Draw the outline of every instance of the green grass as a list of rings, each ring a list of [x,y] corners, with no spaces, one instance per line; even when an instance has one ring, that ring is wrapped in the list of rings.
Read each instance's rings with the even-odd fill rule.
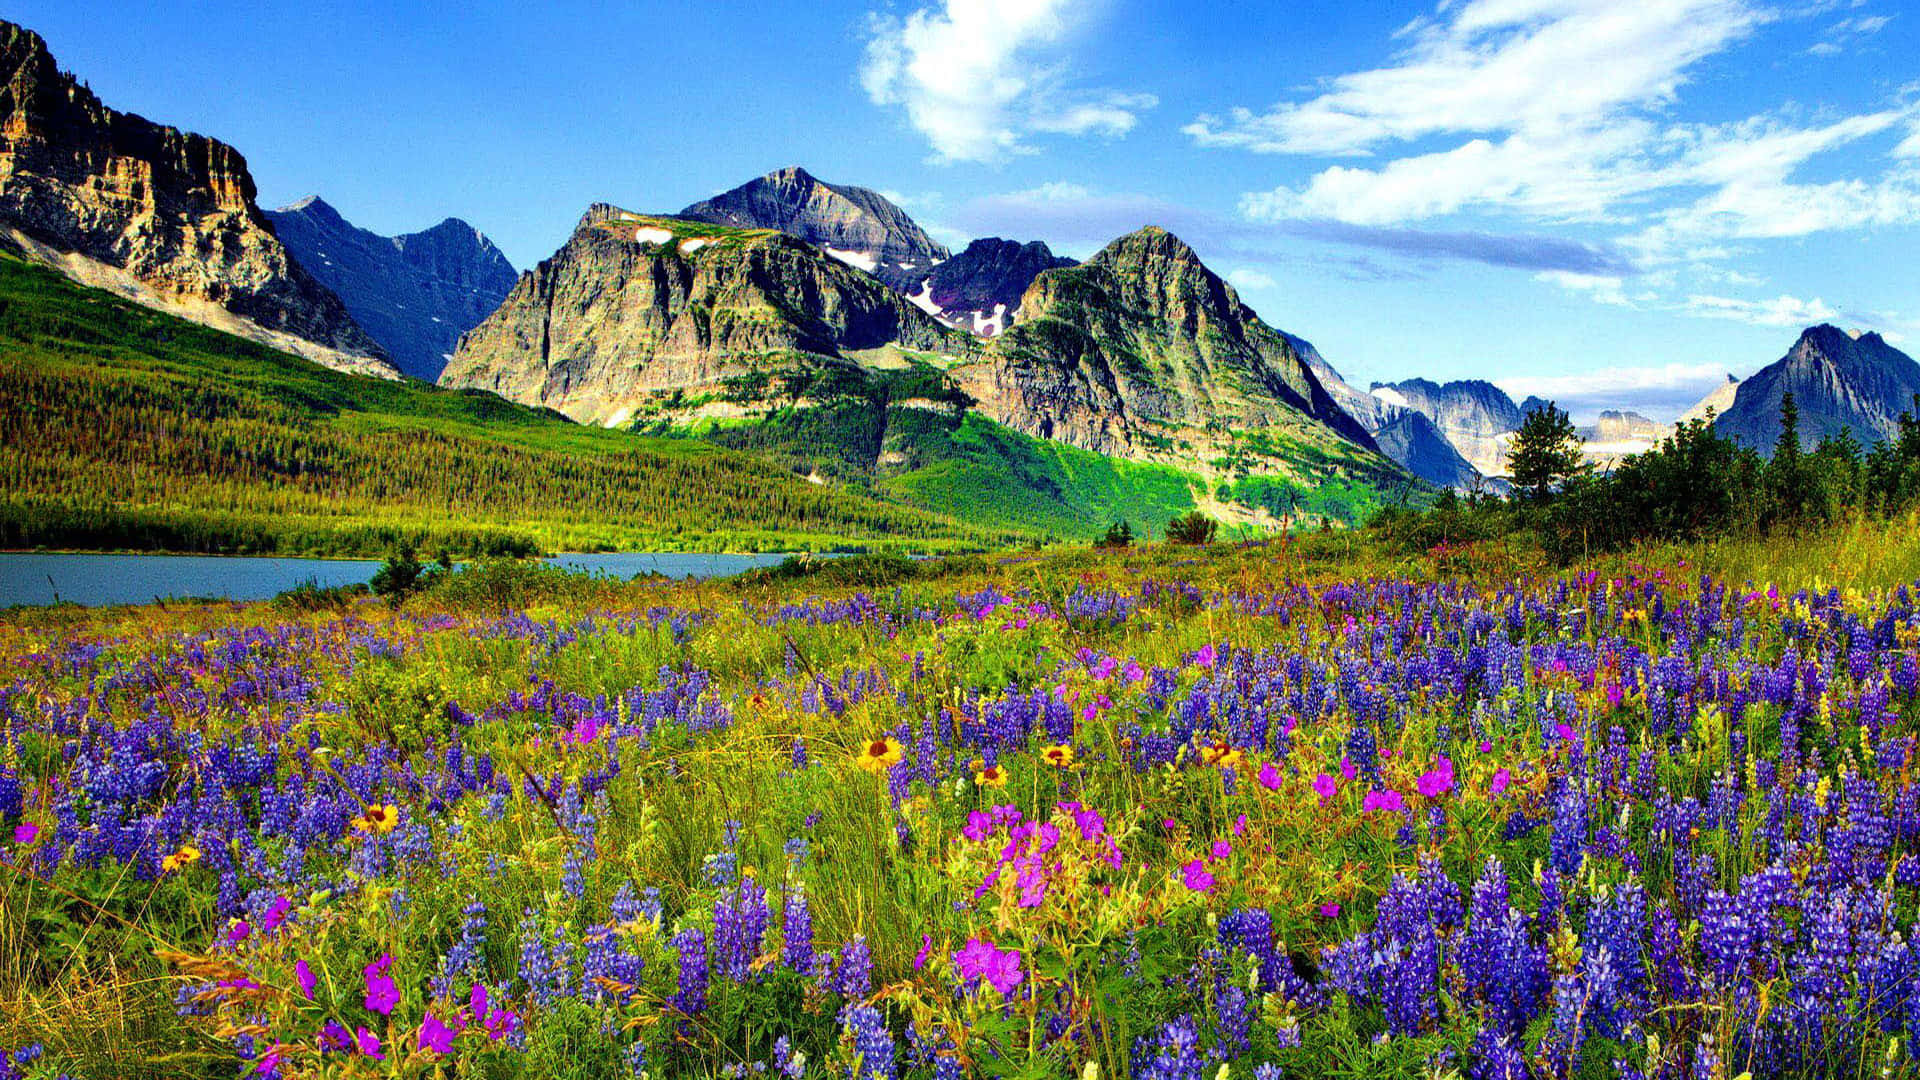
[[[489,394],[347,375],[75,285],[52,272],[0,254],[0,441],[9,448],[0,469],[0,546],[149,549],[290,554],[376,554],[402,543],[460,554],[501,554],[537,550],[779,550],[889,546],[930,551],[1002,543],[1010,539],[869,494],[812,485],[763,460],[698,441],[648,438],[573,424],[556,413],[514,405]]]

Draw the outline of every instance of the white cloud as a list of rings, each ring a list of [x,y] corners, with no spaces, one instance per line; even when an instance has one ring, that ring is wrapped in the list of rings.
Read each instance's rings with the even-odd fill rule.
[[[1740,0],[1641,0],[1627,5],[1609,0],[1472,0],[1464,4],[1442,4],[1436,16],[1412,25],[1400,35],[1412,41],[1392,66],[1340,76],[1320,95],[1305,102],[1281,104],[1262,114],[1241,107],[1224,118],[1203,116],[1185,129],[1202,145],[1238,147],[1262,152],[1323,155],[1362,155],[1388,142],[1459,133],[1531,132],[1537,135],[1587,126],[1625,110],[1672,101],[1688,67],[1749,33],[1764,17]]]
[[[1870,15],[1841,20],[1829,27],[1823,40],[1816,43],[1805,50],[1810,54],[1822,57],[1831,57],[1845,52],[1848,46],[1878,33],[1894,20],[1890,15]]]
[[[863,87],[875,105],[903,107],[910,124],[930,141],[939,162],[992,162],[1033,151],[1026,138],[1036,133],[1119,137],[1134,128],[1139,113],[1158,104],[1153,94],[1075,88],[1068,84],[1056,54],[1086,6],[1063,0],[942,0],[938,6],[919,9],[904,18],[878,14],[869,16],[867,49],[860,74]]]
[[[1256,268],[1245,267],[1234,269],[1225,275],[1227,280],[1239,288],[1258,290],[1273,290],[1279,287],[1278,281],[1269,274]]]
[[[1624,280],[1618,276],[1589,274],[1555,270],[1542,272],[1535,275],[1535,280],[1553,284],[1566,291],[1588,296],[1597,302],[1614,306],[1632,306],[1632,302],[1625,293]]]
[[[1610,367],[1559,375],[1522,375],[1494,380],[1517,401],[1532,395],[1556,402],[1560,408],[1578,417],[1604,409],[1625,409],[1637,411],[1662,422],[1672,419],[1726,379],[1726,369],[1710,364],[1669,363],[1664,365],[1637,367]]]
[[[1638,269],[1727,260],[1751,250],[1751,243],[1837,231],[1920,224],[1920,86],[1909,86],[1881,109],[1852,115],[1809,114],[1791,104],[1734,122],[1700,123],[1674,117],[1698,63],[1742,42],[1769,21],[1816,16],[1832,6],[1803,5],[1797,10],[1762,7],[1759,0],[1445,0],[1396,34],[1399,50],[1387,66],[1337,76],[1308,96],[1267,109],[1201,117],[1185,129],[1198,144],[1272,153],[1374,160],[1331,163],[1304,181],[1242,196],[1241,215],[1262,222],[1322,222],[1377,228],[1432,222],[1456,215],[1501,215],[1552,227],[1580,226],[1631,253]],[[1590,274],[1583,280],[1547,279],[1606,303],[1630,303],[1637,297]],[[1891,17],[1855,14],[1829,27],[1829,37],[1850,40],[1879,32]]]
[[[1723,318],[1763,326],[1789,328],[1802,328],[1812,324],[1828,321],[1838,316],[1838,312],[1819,298],[1803,299],[1784,294],[1771,300],[1749,300],[1706,295],[1693,295],[1686,298],[1685,311],[1706,317]]]

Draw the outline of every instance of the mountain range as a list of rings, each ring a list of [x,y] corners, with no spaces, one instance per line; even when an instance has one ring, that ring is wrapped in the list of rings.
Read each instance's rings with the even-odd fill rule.
[[[302,267],[339,297],[356,323],[384,348],[396,366],[407,375],[428,381],[438,379],[460,335],[491,314],[514,286],[518,274],[492,242],[468,223],[452,217],[420,232],[385,238],[351,224],[334,208],[316,195],[266,215],[283,244]]]
[[[996,528],[1021,528],[1021,514],[1078,532],[1119,507],[1202,508],[1231,522],[1263,524],[1309,515],[1352,520],[1407,486],[1500,490],[1509,441],[1539,398],[1518,403],[1489,381],[1408,379],[1356,388],[1304,338],[1267,324],[1181,238],[1150,224],[1115,239],[1082,264],[1035,241],[982,237],[954,254],[880,192],[785,167],[672,213],[592,204],[555,254],[519,274],[481,232],[457,218],[391,238],[356,226],[319,197],[263,212],[243,157],[229,145],[112,110],[56,64],[37,34],[0,22],[0,243],[71,278],[347,372],[487,392],[589,424],[750,450],[809,479],[963,518],[985,514]],[[1744,381],[1730,378],[1687,414],[1764,450],[1777,438],[1779,402],[1790,391],[1800,404],[1803,442],[1844,431],[1865,442],[1887,436],[1920,388],[1920,368],[1878,336],[1810,327],[1785,357]],[[1588,459],[1603,466],[1653,445],[1673,428],[1635,413],[1607,409],[1580,433]]]

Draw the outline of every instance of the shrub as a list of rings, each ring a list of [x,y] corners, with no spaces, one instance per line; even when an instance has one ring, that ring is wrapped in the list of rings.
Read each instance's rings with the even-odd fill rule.
[[[1203,546],[1213,543],[1217,534],[1219,523],[1196,510],[1170,520],[1166,529],[1166,537],[1169,542],[1184,545]]]

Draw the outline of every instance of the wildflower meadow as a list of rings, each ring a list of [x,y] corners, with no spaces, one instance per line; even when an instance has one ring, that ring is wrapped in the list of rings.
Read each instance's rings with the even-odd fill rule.
[[[1620,1077],[1909,1076],[1920,1072],[1920,789],[1913,780],[1920,690],[1920,586],[1895,579],[1827,584],[1850,547],[1833,543],[1821,563],[1761,579],[1737,564],[1664,551],[1554,571],[1474,557],[1462,571],[1340,554],[1291,562],[1281,546],[1025,556],[926,566],[894,583],[850,584],[821,575],[753,583],[623,584],[531,603],[364,600],[309,609],[270,603],[21,614],[0,626],[0,1051],[0,1076],[953,1078]]]

